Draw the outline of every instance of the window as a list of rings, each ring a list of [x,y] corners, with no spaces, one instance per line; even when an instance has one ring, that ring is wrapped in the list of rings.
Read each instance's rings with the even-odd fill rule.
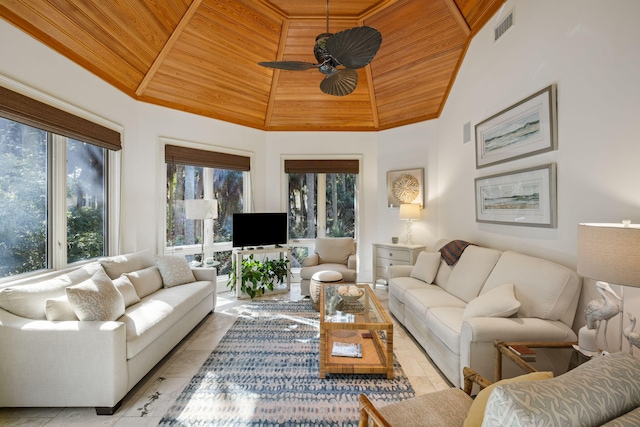
[[[204,251],[206,258],[211,256],[220,263],[217,267],[219,275],[225,275],[230,272],[232,264],[232,225],[233,213],[243,212],[245,207],[249,174],[249,158],[227,154],[168,145],[164,148],[167,167],[167,204],[166,253],[182,253],[190,260],[200,261],[200,254]],[[217,199],[217,218],[213,220],[201,220],[187,219],[185,215],[185,200],[200,199]]]
[[[292,247],[292,267],[300,267],[301,262],[309,254],[309,249],[313,247],[313,240],[317,237],[356,237],[356,227],[357,176],[359,165],[358,160],[286,160],[285,165],[285,171],[288,177],[288,196],[289,238],[296,243]]]
[[[72,263],[106,255],[108,246],[107,221],[107,193],[108,149],[119,149],[119,133],[6,89],[0,87],[0,280],[12,278],[18,275],[49,269],[61,269]]]

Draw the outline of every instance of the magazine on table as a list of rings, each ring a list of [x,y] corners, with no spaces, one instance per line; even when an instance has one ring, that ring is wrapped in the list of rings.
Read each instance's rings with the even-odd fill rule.
[[[332,356],[345,357],[362,358],[362,345],[359,343],[352,343],[334,342],[332,350]]]

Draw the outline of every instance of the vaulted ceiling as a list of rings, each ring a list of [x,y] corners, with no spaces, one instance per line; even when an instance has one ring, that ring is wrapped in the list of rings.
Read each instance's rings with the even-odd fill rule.
[[[316,62],[313,51],[316,36],[326,30],[327,0],[0,0],[0,16],[135,99],[225,121],[268,131],[293,130],[376,131],[435,118],[439,116],[471,38],[506,0],[329,0],[329,29],[331,33],[366,24],[379,30],[383,38],[382,46],[370,65],[359,70],[359,83],[353,94],[337,97],[322,93],[318,86],[324,76],[315,69],[304,71],[283,71],[258,66],[259,61],[290,60]]]

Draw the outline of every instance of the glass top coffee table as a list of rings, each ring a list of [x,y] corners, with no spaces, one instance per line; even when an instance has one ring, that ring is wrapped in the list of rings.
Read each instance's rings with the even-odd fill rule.
[[[389,316],[383,308],[369,285],[365,284],[354,285],[363,291],[363,295],[355,301],[347,301],[342,299],[338,293],[339,286],[350,286],[343,284],[324,284],[323,289],[320,293],[320,346],[319,350],[320,372],[320,378],[326,378],[327,374],[383,374],[389,379],[393,379],[393,325]]]

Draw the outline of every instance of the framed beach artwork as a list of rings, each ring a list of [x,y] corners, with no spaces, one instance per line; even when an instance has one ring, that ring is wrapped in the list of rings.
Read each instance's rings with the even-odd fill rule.
[[[551,85],[485,120],[475,126],[476,138],[476,169],[557,149],[557,118],[556,85]]]
[[[557,223],[556,176],[556,164],[549,164],[541,166],[483,177],[475,178],[476,222],[539,227],[555,228]]]
[[[387,178],[388,208],[399,208],[401,204],[419,204],[422,208],[424,205],[424,169],[421,168],[393,171],[387,171]]]

